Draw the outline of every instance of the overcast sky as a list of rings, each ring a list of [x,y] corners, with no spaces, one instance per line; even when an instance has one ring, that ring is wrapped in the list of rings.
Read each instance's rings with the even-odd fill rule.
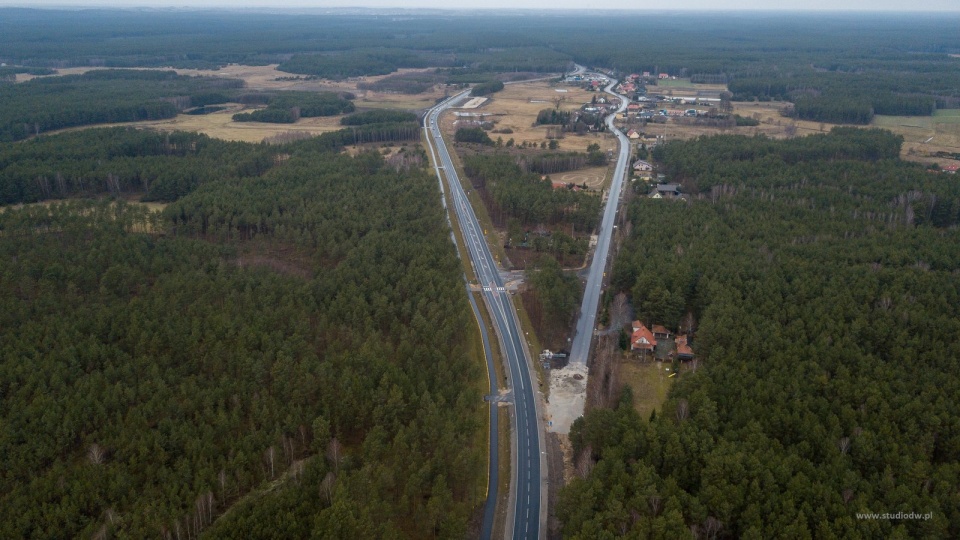
[[[196,1],[168,0],[0,0],[0,6],[41,7],[81,6],[116,7],[181,7],[188,8],[221,7],[237,8],[266,7],[276,9],[284,7],[299,8],[367,7],[410,8],[454,8],[463,9],[490,8],[555,9],[635,9],[684,10],[793,10],[816,11],[943,11],[960,12],[960,0],[675,0],[596,3],[582,0],[473,0],[461,3],[448,0],[203,0]]]

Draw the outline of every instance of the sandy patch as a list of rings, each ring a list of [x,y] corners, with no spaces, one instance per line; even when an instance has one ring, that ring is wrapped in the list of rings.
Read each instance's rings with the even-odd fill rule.
[[[181,131],[202,133],[209,136],[226,140],[259,143],[266,138],[289,132],[301,132],[316,135],[341,129],[339,121],[343,116],[303,118],[292,124],[276,124],[256,122],[234,122],[231,117],[244,108],[237,104],[232,104],[229,109],[205,115],[180,115],[171,119],[149,121],[83,126],[50,132],[48,134],[94,128],[125,126],[163,131]]]
[[[588,369],[585,364],[572,363],[561,369],[550,371],[550,397],[547,406],[547,431],[557,433],[568,434],[572,423],[584,413]]]
[[[476,108],[480,106],[486,102],[489,99],[485,97],[473,97],[465,103],[456,107],[463,109],[471,109]]]

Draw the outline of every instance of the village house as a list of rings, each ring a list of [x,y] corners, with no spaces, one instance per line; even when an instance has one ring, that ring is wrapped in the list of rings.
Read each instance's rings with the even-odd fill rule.
[[[655,338],[658,340],[663,339],[670,339],[671,335],[672,335],[670,331],[661,325],[654,325],[652,330]]]
[[[956,174],[958,170],[959,166],[955,164],[951,164],[951,165],[944,166],[942,170],[947,173],[952,174]]]
[[[644,160],[637,160],[633,166],[634,171],[642,172],[643,171],[652,171],[653,169],[652,164]]]
[[[678,184],[658,184],[649,195],[650,198],[657,199],[672,199],[680,197],[680,188]]]
[[[631,337],[631,351],[646,352],[653,352],[656,346],[656,340],[652,332],[648,329],[638,320],[633,322],[632,326],[633,330]]]
[[[640,138],[640,134],[634,129],[630,129],[627,133],[627,137],[631,139],[638,139]]]
[[[670,77],[671,76],[667,73],[660,73],[658,77],[660,80],[669,79]]]
[[[691,347],[689,345],[687,336],[683,335],[678,335],[675,340],[677,359],[681,361],[688,361],[694,359],[694,354]]]

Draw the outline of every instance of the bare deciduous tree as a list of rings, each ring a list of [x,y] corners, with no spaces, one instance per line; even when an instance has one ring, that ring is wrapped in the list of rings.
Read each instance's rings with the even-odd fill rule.
[[[660,512],[661,508],[662,500],[659,495],[654,494],[648,497],[648,502],[651,512],[654,516],[658,516]]]
[[[290,468],[290,474],[293,479],[299,484],[303,474],[305,467],[303,459],[293,463]]]
[[[842,454],[846,455],[849,449],[850,445],[850,437],[842,437],[838,442],[838,448]]]
[[[610,313],[611,328],[618,329],[628,322],[629,316],[629,308],[626,295],[621,292],[615,296],[611,304],[609,313]]]
[[[226,477],[225,470],[221,469],[218,475],[218,479],[221,491],[221,500],[226,500],[225,490],[226,484]]]
[[[675,413],[677,421],[681,422],[685,421],[688,417],[689,413],[689,406],[687,400],[683,399],[680,399],[677,404]]]
[[[336,437],[333,437],[328,445],[327,454],[327,458],[330,460],[334,467],[334,471],[339,475],[339,467],[342,457],[342,446]]]
[[[103,463],[105,458],[105,450],[101,446],[96,443],[93,443],[88,447],[87,456],[90,463],[98,465]]]
[[[270,478],[273,479],[275,471],[275,450],[274,446],[270,446],[265,453],[265,460],[268,462],[270,471]]]
[[[723,526],[719,520],[712,516],[708,516],[702,526],[702,538],[713,540],[717,537],[718,533],[722,530]]]
[[[320,491],[326,500],[328,504],[332,504],[332,498],[334,486],[336,480],[336,476],[332,471],[327,473],[320,485]]]
[[[587,445],[580,453],[577,460],[577,464],[576,473],[582,478],[587,478],[590,474],[594,466],[592,455],[592,448]]]

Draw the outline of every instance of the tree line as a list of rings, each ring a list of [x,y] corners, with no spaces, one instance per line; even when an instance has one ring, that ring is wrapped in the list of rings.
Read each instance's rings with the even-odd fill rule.
[[[302,92],[286,91],[273,95],[265,96],[266,108],[233,115],[233,120],[239,122],[294,123],[300,118],[331,116],[353,112],[355,107],[352,101],[347,97],[335,92]]]
[[[99,123],[126,122],[170,118],[192,105],[192,96],[199,96],[198,105],[211,104],[211,92],[241,88],[243,81],[219,78],[179,76],[175,72],[134,70],[96,70],[79,75],[37,78],[23,83],[0,86],[0,142],[15,141],[52,130]]]
[[[504,88],[504,82],[497,80],[493,80],[474,84],[471,89],[471,96],[485,96],[499,91]]]

